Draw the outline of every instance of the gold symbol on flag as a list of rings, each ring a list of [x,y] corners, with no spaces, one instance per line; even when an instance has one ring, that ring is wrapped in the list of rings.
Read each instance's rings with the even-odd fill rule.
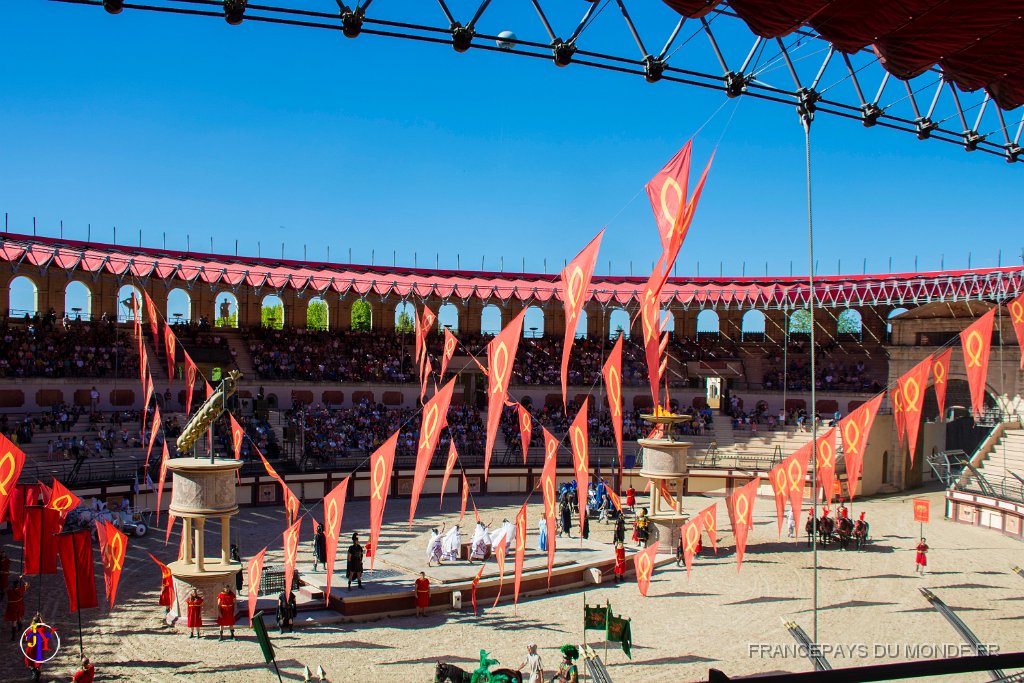
[[[905,412],[918,412],[919,408],[917,404],[920,397],[920,388],[916,379],[910,376],[904,383],[903,393],[906,400],[906,404],[903,408]]]
[[[667,240],[670,241],[675,229],[675,217],[669,207],[667,193],[670,189],[675,193],[676,197],[677,208],[683,204],[683,194],[681,188],[675,179],[671,177],[667,177],[662,185],[660,193],[661,208],[663,216],[671,225],[670,229],[666,235]]]
[[[494,351],[494,361],[491,368],[495,370],[494,377],[494,387],[491,394],[504,393],[507,386],[509,368],[509,357],[508,348],[503,340],[496,347]]]
[[[793,458],[790,463],[788,472],[790,485],[790,489],[793,493],[799,491],[804,481],[804,474],[803,469],[799,461],[795,458]]]
[[[330,535],[337,535],[339,530],[337,525],[339,520],[338,517],[338,508],[336,500],[332,497],[328,503],[327,518],[328,531]]]
[[[108,532],[115,531],[107,546],[107,551],[104,565],[113,571],[120,571],[122,568],[122,553],[124,549],[121,534],[108,526]]]
[[[5,471],[1,479],[0,477],[0,494],[6,496],[10,494],[7,488],[15,474],[16,464],[12,451],[7,451],[2,459],[0,459],[0,470]]]
[[[686,552],[692,555],[695,551],[697,542],[699,538],[700,534],[696,524],[692,523],[687,525],[686,536]]]
[[[297,527],[293,527],[288,533],[287,537],[286,552],[286,559],[290,562],[294,562],[297,550],[297,539],[298,531]]]
[[[750,507],[750,503],[746,494],[742,492],[737,498],[735,506],[737,514],[737,528],[749,526],[749,522],[748,518]],[[741,502],[743,507],[741,508]]]
[[[946,376],[946,371],[944,363],[940,362],[936,362],[933,367],[933,372],[935,379],[935,384],[944,384]]]
[[[544,498],[546,513],[546,517],[549,519],[554,519],[555,512],[554,508],[555,498],[555,490],[553,477],[547,477],[544,481]]]
[[[73,504],[73,500],[69,494],[64,494],[52,501],[48,507],[60,513],[64,513],[68,511]]]
[[[454,353],[456,344],[456,340],[454,336],[449,336],[445,343],[444,352],[445,357],[451,357]]]
[[[972,330],[968,335],[965,346],[969,361],[967,366],[968,368],[977,367],[981,367],[981,358],[984,348],[984,343],[978,330]]]
[[[569,300],[569,318],[567,322],[567,326],[570,330],[575,321],[577,316],[577,309],[581,302],[584,276],[581,268],[577,264],[571,273],[567,289],[567,296]]]
[[[385,473],[385,465],[383,456],[376,458],[373,467],[372,480],[373,486],[371,494],[372,499],[382,500],[383,495],[383,489],[386,484]]]
[[[434,433],[436,429],[439,420],[438,416],[439,410],[437,403],[433,403],[424,419],[424,425],[422,437],[419,445],[420,449],[430,449],[433,442]]]
[[[640,583],[650,580],[653,567],[650,556],[647,552],[643,552],[638,559],[638,575],[637,579],[639,584]]]
[[[826,441],[822,441],[819,445],[819,457],[822,468],[829,468],[833,466],[833,459],[834,453],[831,444]]]
[[[586,453],[587,445],[581,428],[577,426],[573,430],[573,442],[577,457],[577,461],[576,470],[578,475],[586,476]]]
[[[258,587],[261,568],[258,562],[253,562],[250,567],[249,580],[250,591],[252,591],[254,587]]]
[[[860,447],[861,430],[855,419],[851,419],[845,423],[843,431],[843,445],[844,451],[847,455],[859,453]]]
[[[609,367],[608,384],[608,393],[612,400],[613,411],[613,415],[617,416],[621,415],[621,379],[615,366]]]
[[[1009,305],[1013,323],[1018,324],[1024,323],[1024,307],[1019,300],[1013,300]]]
[[[773,470],[773,474],[776,487],[778,491],[778,496],[784,495],[787,487],[787,474],[785,469],[781,466]]]

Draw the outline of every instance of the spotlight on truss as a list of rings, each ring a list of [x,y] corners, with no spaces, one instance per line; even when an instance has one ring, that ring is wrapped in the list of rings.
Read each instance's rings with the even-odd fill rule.
[[[563,42],[561,39],[556,39],[553,45],[553,55],[556,66],[561,67],[568,66],[571,62],[576,49],[575,44]]]
[[[862,116],[862,122],[865,127],[871,127],[877,124],[878,119],[882,116],[883,112],[878,106],[873,103],[868,103],[861,106]]]
[[[472,28],[465,27],[457,22],[451,26],[453,49],[459,53],[464,53],[470,49],[475,32]]]
[[[499,33],[496,41],[497,47],[503,50],[512,50],[518,37],[511,31],[506,30]]]
[[[103,0],[102,4],[104,9],[110,14],[115,15],[121,13],[123,10],[123,0]]]
[[[223,9],[226,22],[231,25],[238,25],[242,23],[246,7],[247,0],[223,0]]]
[[[645,80],[650,83],[655,83],[661,79],[665,68],[665,64],[663,60],[649,55],[644,58]]]
[[[358,7],[355,11],[351,9],[340,0],[338,0],[343,35],[348,38],[354,38],[360,35],[366,10],[362,7]]]

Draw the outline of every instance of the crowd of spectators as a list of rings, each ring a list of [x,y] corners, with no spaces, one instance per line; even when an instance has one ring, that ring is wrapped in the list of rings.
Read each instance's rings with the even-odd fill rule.
[[[44,315],[26,316],[22,319],[4,319],[0,324],[0,378],[60,378],[105,377],[131,378],[138,376],[138,356],[131,332],[128,328],[119,329],[113,320],[105,319],[93,322],[67,318],[59,321],[52,310]]]
[[[882,382],[884,378],[872,377],[863,360],[849,360],[849,362],[837,362],[832,359],[824,359],[816,363],[814,385],[817,390],[835,390],[876,392],[881,390],[883,386]],[[762,388],[770,390],[786,388],[793,391],[809,391],[811,387],[811,376],[809,359],[794,359],[789,362],[787,371],[783,373],[781,360],[764,372],[762,383]]]
[[[281,330],[259,328],[248,332],[247,342],[257,374],[264,379],[339,382],[373,382],[406,383],[415,381],[416,370],[407,346],[412,340],[411,336],[380,332],[335,331],[331,332],[288,328]]]

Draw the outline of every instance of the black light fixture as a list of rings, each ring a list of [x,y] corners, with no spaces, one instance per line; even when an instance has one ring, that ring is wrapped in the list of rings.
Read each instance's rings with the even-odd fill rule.
[[[662,59],[647,55],[644,59],[645,80],[649,83],[655,83],[661,79],[666,65]]]
[[[878,119],[883,115],[883,110],[874,103],[866,103],[861,107],[862,115],[862,122],[865,127],[872,127],[877,124]]]
[[[561,67],[569,66],[576,51],[575,44],[563,42],[560,38],[554,40],[553,47],[553,55],[556,66]]]
[[[247,0],[223,0],[223,9],[226,22],[230,25],[238,25],[242,23],[247,3]]]
[[[1018,161],[1024,152],[1024,148],[1017,144],[1012,143],[1005,146],[1006,159],[1007,163],[1014,163]]]
[[[359,7],[353,10],[338,0],[342,26],[343,35],[348,38],[354,38],[360,35],[365,14],[365,8]]]
[[[463,27],[460,23],[456,22],[451,25],[452,40],[453,48],[456,52],[463,53],[470,49],[475,33],[472,27]]]
[[[916,134],[919,140],[924,140],[930,137],[932,131],[938,128],[938,124],[927,117],[921,117],[915,120],[915,123],[917,130]]]
[[[103,0],[102,4],[104,9],[110,14],[115,15],[122,12],[124,4],[123,0]]]
[[[968,130],[963,133],[964,145],[965,150],[969,152],[975,151],[981,142],[985,141],[986,136],[981,134],[974,130]]]
[[[729,71],[725,76],[725,90],[727,97],[734,98],[742,95],[747,83],[746,78],[740,73]]]

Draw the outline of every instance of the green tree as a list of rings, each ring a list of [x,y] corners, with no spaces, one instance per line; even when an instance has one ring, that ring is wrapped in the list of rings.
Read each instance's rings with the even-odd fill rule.
[[[235,312],[226,317],[220,317],[215,320],[215,326],[217,327],[238,328],[237,319],[237,312]]]
[[[395,326],[395,331],[400,334],[413,333],[415,330],[415,324],[412,316],[408,312],[403,310],[399,314]]]
[[[326,302],[318,300],[310,302],[307,309],[307,328],[314,330],[328,330],[328,307]]]
[[[810,311],[806,309],[800,309],[793,312],[790,318],[790,333],[810,333],[812,328],[812,319]]]
[[[862,320],[861,316],[858,312],[851,309],[847,309],[840,313],[837,319],[837,331],[841,334],[849,334],[860,335],[862,332]]]
[[[372,315],[369,303],[364,300],[358,300],[353,303],[351,311],[351,329],[354,331],[361,331],[365,332],[371,330]]]
[[[277,304],[269,306],[265,305],[261,308],[261,323],[263,327],[271,327],[277,329],[282,329],[284,324],[283,304]]]

